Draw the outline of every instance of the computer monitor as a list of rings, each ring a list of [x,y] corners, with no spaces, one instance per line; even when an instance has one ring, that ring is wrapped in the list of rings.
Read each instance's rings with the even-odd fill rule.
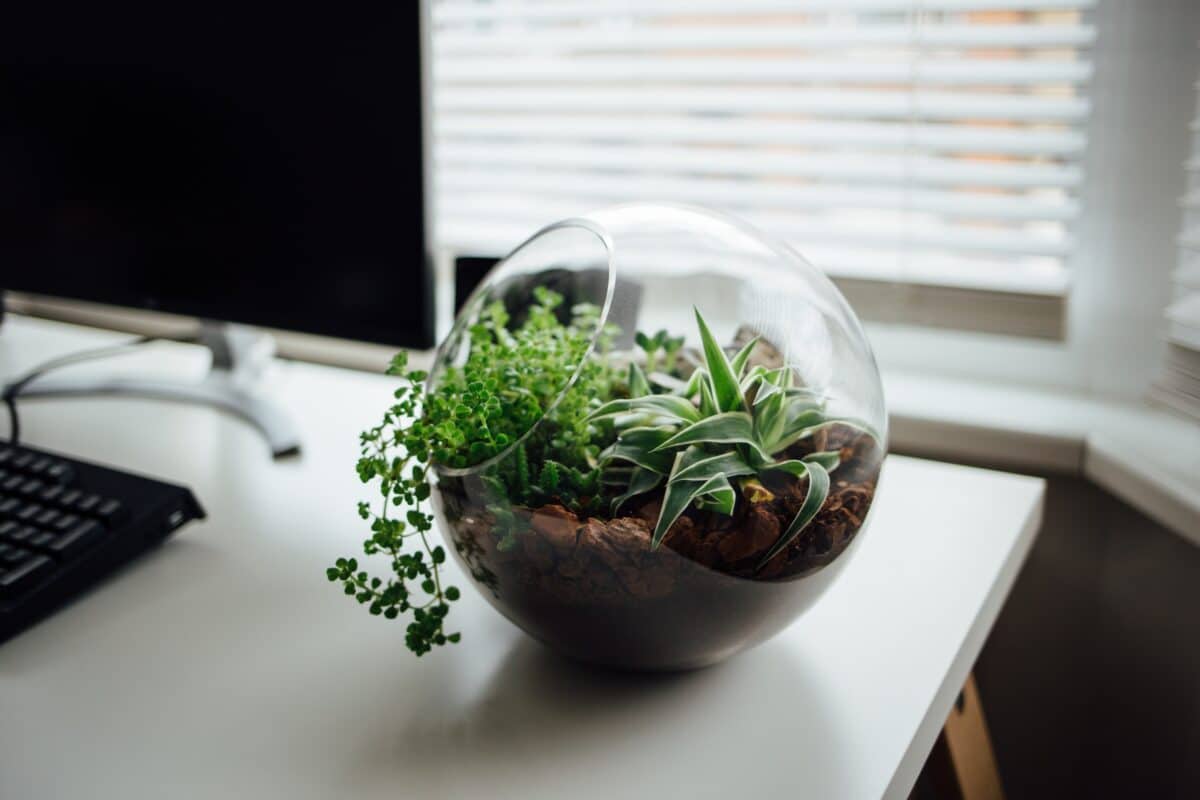
[[[423,163],[421,3],[344,1],[334,4],[264,4],[215,0],[170,2],[43,0],[11,4],[0,13],[0,288],[401,346],[428,347],[433,343],[433,308]]]

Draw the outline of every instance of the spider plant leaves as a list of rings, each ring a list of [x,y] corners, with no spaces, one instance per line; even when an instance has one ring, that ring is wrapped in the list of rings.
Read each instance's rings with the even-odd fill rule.
[[[716,414],[687,426],[658,446],[656,450],[666,450],[687,445],[700,444],[737,444],[746,445],[760,458],[770,461],[770,454],[764,451],[755,435],[753,420],[748,413],[739,411]]]
[[[714,511],[727,516],[732,515],[736,499],[736,493],[726,476],[716,475],[701,484],[696,496],[696,504],[698,509]]]
[[[698,309],[694,309],[706,363],[718,409],[723,412],[735,411],[743,408],[744,402],[737,374],[725,353],[715,338]]]
[[[690,399],[697,396],[702,390],[703,385],[707,380],[707,371],[701,368],[697,368],[692,373],[682,390],[679,392],[680,396]]]
[[[701,414],[692,403],[685,398],[675,395],[652,394],[642,397],[613,400],[603,404],[589,415],[589,421],[612,417],[632,412],[649,414],[656,417],[668,418],[681,422],[694,422],[700,419]]]
[[[651,395],[651,388],[644,372],[640,366],[635,362],[630,362],[628,379],[630,398],[639,398]]]
[[[651,545],[652,549],[658,547],[671,527],[687,507],[699,499],[711,500],[716,510],[726,514],[732,513],[736,497],[732,486],[724,475],[717,475],[705,481],[697,481],[685,480],[668,482],[659,517],[652,536]],[[685,453],[679,453],[676,458],[676,468],[682,463]]]
[[[825,418],[818,413],[816,420],[810,426],[797,429],[795,425],[790,426],[793,430],[787,434],[783,447],[789,446],[794,443],[813,435],[823,429],[836,425],[842,425],[859,431],[868,435],[877,442],[883,442],[880,434],[869,424],[857,419],[844,417]]]
[[[638,495],[651,491],[659,485],[664,478],[663,474],[639,467],[635,467],[628,483],[627,491],[612,501],[611,510],[614,515],[629,500]]]
[[[740,378],[744,371],[755,346],[762,337],[755,335],[747,344],[743,346],[730,362],[734,375]]]
[[[832,472],[840,465],[841,461],[840,451],[836,450],[829,451],[821,451],[808,454],[801,459],[805,462],[818,464],[828,472]]]
[[[766,466],[764,470],[776,470],[785,472],[798,478],[806,476],[809,471],[809,465],[815,463],[822,467],[826,472],[833,472],[840,464],[840,451],[821,451],[809,454],[800,459],[791,459],[774,463]]]
[[[789,405],[785,400],[782,415],[784,425],[779,426],[777,421],[769,436],[764,436],[764,445],[772,452],[778,452],[809,436],[826,423],[821,410],[810,407],[805,403]]]
[[[675,431],[669,427],[637,427],[627,429],[620,434],[616,442],[602,452],[600,456],[601,463],[616,460],[630,462],[643,469],[665,475],[670,471],[673,461],[671,453],[658,451],[659,446],[669,439]]]
[[[792,542],[817,515],[828,497],[830,486],[830,478],[828,473],[819,462],[808,462],[808,488],[804,502],[787,529],[757,565],[756,569],[760,569]]]
[[[691,480],[697,480],[706,481],[718,475],[723,475],[728,478],[754,474],[755,470],[734,450],[716,455],[706,457],[681,468],[671,474],[670,481]]]
[[[717,400],[715,394],[710,376],[706,373],[701,377],[700,384],[700,412],[702,417],[710,417],[720,412],[719,405]]]

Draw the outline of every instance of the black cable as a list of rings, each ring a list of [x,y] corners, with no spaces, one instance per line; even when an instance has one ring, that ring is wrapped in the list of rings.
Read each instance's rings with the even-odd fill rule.
[[[17,396],[28,384],[49,372],[78,363],[122,354],[137,346],[160,340],[184,342],[194,342],[196,337],[175,337],[141,336],[133,340],[65,355],[45,362],[29,371],[4,387],[2,398],[8,410],[10,425],[9,443],[14,445],[19,444],[20,434],[20,426],[16,403]]]

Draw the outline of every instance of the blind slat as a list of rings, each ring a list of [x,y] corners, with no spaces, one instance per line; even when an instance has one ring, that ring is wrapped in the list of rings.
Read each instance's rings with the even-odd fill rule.
[[[1080,60],[1014,59],[933,59],[917,61],[893,59],[860,60],[695,58],[599,56],[586,58],[443,58],[434,63],[434,77],[438,84],[469,83],[493,84],[523,82],[539,84],[566,84],[584,82],[700,82],[708,84],[749,83],[791,83],[807,81],[1011,85],[1087,82],[1093,72],[1090,62]]]
[[[766,113],[819,114],[840,117],[1017,120],[1057,121],[1082,119],[1089,111],[1088,100],[1075,97],[1038,96],[1025,94],[916,91],[879,91],[860,89],[799,89],[647,88],[642,86],[622,88],[579,87],[571,89],[545,88],[478,88],[440,87],[433,100],[436,111],[461,109],[510,111],[516,109],[531,111],[570,109],[595,113],[611,111],[661,111],[667,109],[721,113]]]
[[[846,12],[910,12],[914,7],[913,0],[737,0],[614,0],[598,3],[594,0],[545,0],[541,2],[494,2],[483,5],[474,0],[463,2],[442,2],[434,6],[434,20],[440,24],[468,23],[475,24],[486,21],[574,21],[592,18],[633,17],[655,17],[702,14],[706,16],[738,16],[747,14]],[[995,10],[1080,10],[1095,7],[1096,0],[928,0],[920,0],[920,10],[927,12]]]
[[[1010,291],[1051,296],[1062,295],[1067,289],[1067,274],[1058,261],[1041,259],[1004,260],[957,257],[934,251],[899,252],[894,249],[839,248],[816,245],[805,240],[784,239],[833,277],[879,280],[888,280],[999,291]],[[507,250],[519,243],[525,235],[513,240],[511,227],[495,223],[482,222],[461,226],[457,223],[439,224],[439,235],[457,241],[470,251],[490,252],[498,248]],[[682,270],[694,270],[698,261],[689,254],[674,251],[669,255],[674,257]],[[645,265],[649,269],[671,270],[670,258],[665,257]]]
[[[814,24],[746,26],[682,25],[634,27],[616,26],[562,26],[539,31],[535,28],[499,26],[492,28],[449,28],[439,35],[437,46],[440,53],[528,52],[532,48],[554,51],[596,52],[600,51],[701,49],[718,51],[773,50],[801,49],[812,50],[876,47],[944,47],[1070,48],[1090,45],[1095,38],[1095,29],[1084,25],[1022,24],[960,25],[940,24],[917,27],[909,24],[831,25]]]
[[[989,192],[970,192],[907,188],[817,186],[779,182],[752,181],[706,177],[686,178],[652,175],[592,175],[582,182],[577,175],[544,170],[533,172],[497,169],[491,170],[444,172],[439,184],[442,189],[468,195],[490,190],[575,198],[595,204],[635,200],[707,203],[716,206],[809,209],[849,208],[858,209],[908,209],[956,217],[1059,221],[1075,219],[1080,208],[1074,199],[1046,200],[1024,194],[1008,195]]]
[[[530,164],[584,173],[607,169],[637,172],[641,171],[739,174],[746,177],[800,177],[881,183],[970,184],[1027,188],[1076,186],[1082,178],[1078,166],[1021,162],[975,161],[904,154],[886,156],[854,154],[842,155],[825,153],[805,154],[746,149],[645,146],[625,147],[583,146],[548,146],[538,143],[489,143],[480,145],[441,143],[433,151],[438,165],[453,169],[461,165],[518,167]],[[588,180],[588,175],[582,173],[576,180]]]
[[[850,241],[867,248],[908,248],[966,253],[986,253],[1010,255],[1064,256],[1075,244],[1066,234],[1046,235],[1014,228],[953,227],[942,225],[920,226],[862,220],[843,221],[818,215],[787,214],[752,208],[746,215],[761,229],[786,240],[804,242],[804,253],[813,245]],[[550,202],[531,202],[526,198],[508,198],[502,214],[497,214],[493,204],[464,208],[461,202],[455,201],[453,219],[456,230],[462,231],[471,227],[493,225],[506,232],[504,238],[509,247],[544,224],[545,220],[584,214],[589,208]],[[494,200],[494,196],[485,195],[486,200]],[[453,202],[442,198],[440,203]]]
[[[634,115],[565,115],[456,112],[437,116],[433,125],[438,140],[516,138],[582,141],[587,140],[646,142],[698,142],[718,144],[816,146],[883,148],[1057,156],[1081,153],[1086,141],[1079,131],[1029,126],[985,127],[897,122],[847,122],[690,116]]]

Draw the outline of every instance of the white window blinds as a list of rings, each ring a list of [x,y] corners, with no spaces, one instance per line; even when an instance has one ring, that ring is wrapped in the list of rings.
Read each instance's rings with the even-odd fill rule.
[[[1182,230],[1178,240],[1179,256],[1177,268],[1173,274],[1173,298],[1166,310],[1167,352],[1164,367],[1151,389],[1151,398],[1200,420],[1200,81],[1197,85],[1197,115],[1192,124],[1192,157],[1187,163],[1187,190],[1181,201],[1183,213]]]
[[[728,210],[789,241],[826,272],[843,279],[1057,297],[1066,293],[1085,142],[1092,0],[435,0],[432,5],[435,195],[439,242],[460,253],[501,254],[543,224],[605,204],[633,199],[690,202]]]

